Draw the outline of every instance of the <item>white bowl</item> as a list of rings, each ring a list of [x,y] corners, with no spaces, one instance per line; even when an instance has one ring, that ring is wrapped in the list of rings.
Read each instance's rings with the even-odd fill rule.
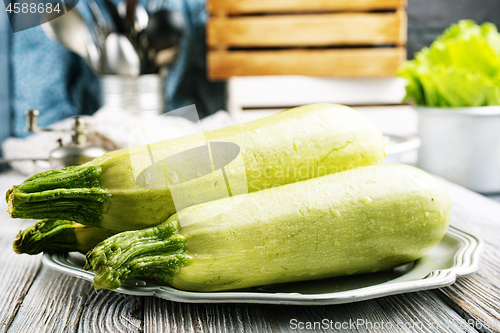
[[[491,193],[500,192],[500,106],[489,106],[487,107],[448,108],[432,108],[416,107],[419,118],[419,136],[422,142],[419,152],[418,167],[475,191],[483,193]]]
[[[384,136],[389,138],[390,142],[385,148],[386,158],[384,161],[385,164],[399,164],[404,163],[404,158],[407,153],[414,152],[419,148],[421,143],[419,138],[415,136],[409,137],[390,135],[385,134]]]

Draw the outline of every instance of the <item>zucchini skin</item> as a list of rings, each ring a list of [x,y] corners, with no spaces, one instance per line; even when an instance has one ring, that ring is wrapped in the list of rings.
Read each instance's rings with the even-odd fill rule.
[[[176,249],[185,258],[180,266],[166,259],[174,253],[167,248],[163,251],[160,244],[168,239],[160,235],[163,225],[139,231],[126,232],[112,237],[95,247],[87,256],[88,266],[93,267],[96,274],[93,285],[97,288],[117,288],[127,277],[152,278],[167,283],[181,290],[198,291],[216,291],[372,272],[386,270],[422,257],[443,238],[449,223],[451,205],[447,193],[435,179],[421,170],[409,166],[395,165],[380,165],[365,167],[248,194],[232,209],[216,216],[205,218],[212,211],[218,211],[221,206],[231,205],[231,197],[189,207],[179,212],[183,217],[179,222],[177,213],[164,223],[170,227],[176,226],[178,234],[185,240],[185,247]],[[149,275],[134,267],[138,261],[147,263]],[[149,243],[154,249],[134,255],[142,247],[147,248]],[[162,274],[165,264],[171,269]]]
[[[235,160],[226,166],[228,177],[236,180],[237,186],[231,185],[231,195],[244,194],[358,167],[382,163],[385,156],[383,136],[373,123],[350,107],[328,104],[318,104],[295,108],[253,122],[204,133],[204,138],[209,142],[227,142],[239,145],[242,164]],[[112,230],[136,230],[156,225],[164,221],[177,211],[195,204],[214,200],[227,196],[226,184],[217,171],[207,175],[175,186],[183,195],[174,201],[171,183],[155,189],[140,187],[137,182],[138,176],[151,165],[151,157],[156,161],[161,161],[170,156],[198,147],[203,143],[199,134],[157,143],[113,152],[94,160],[84,167],[100,167],[99,186],[91,189],[96,193],[90,193],[87,188],[72,188],[71,184],[65,183],[50,192],[45,190],[24,192],[17,187],[9,195],[11,217],[34,218],[53,218],[73,220],[82,224]],[[50,210],[51,204],[57,204],[57,208]],[[52,184],[59,184],[55,179]]]

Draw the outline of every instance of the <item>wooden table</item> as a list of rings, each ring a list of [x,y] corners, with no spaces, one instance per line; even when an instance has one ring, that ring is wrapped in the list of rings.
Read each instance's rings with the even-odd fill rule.
[[[452,286],[436,290],[397,295],[350,304],[330,306],[269,306],[220,304],[214,305],[176,303],[152,297],[138,297],[122,295],[111,291],[103,291],[96,293],[90,283],[49,270],[41,264],[41,256],[16,255],[12,250],[11,243],[17,232],[34,222],[9,219],[4,201],[0,205],[0,332],[190,332],[300,332],[337,331],[333,329],[294,330],[298,323],[330,321],[342,324],[346,328],[339,331],[360,332],[370,331],[389,332],[500,332],[500,204],[456,185],[443,181],[452,199],[453,211],[451,224],[482,237],[486,244],[478,274],[461,279]],[[22,181],[24,177],[11,173],[0,175],[0,193],[5,193],[7,188]]]

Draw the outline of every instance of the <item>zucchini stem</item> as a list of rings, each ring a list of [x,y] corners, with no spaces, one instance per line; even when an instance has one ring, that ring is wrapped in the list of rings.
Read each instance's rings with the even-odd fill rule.
[[[113,235],[117,232],[85,226],[72,221],[47,219],[39,221],[35,224],[19,232],[13,243],[13,248],[16,253],[20,254],[24,253],[34,255],[48,251],[77,251],[82,253],[86,253],[101,241]]]
[[[20,254],[24,253],[34,255],[41,253],[43,251],[54,251],[59,250],[59,251],[74,247],[76,243],[76,238],[71,221],[61,220],[42,220],[19,232],[13,243],[13,248],[16,253]]]
[[[102,166],[75,166],[63,169],[44,172],[29,178],[21,184],[12,188],[7,192],[8,212],[12,218],[47,219],[54,218],[82,222],[87,225],[98,227],[103,209],[103,204],[112,196],[105,189],[101,188],[99,178],[102,172]]]
[[[155,227],[134,231],[123,232],[108,238],[99,244],[87,254],[86,270],[92,268],[95,274],[93,283],[96,290],[101,289],[115,289],[121,286],[127,278],[152,278],[161,282],[170,283],[174,275],[178,274],[181,268],[190,264],[191,260],[187,254],[185,245],[186,241],[184,237],[178,233],[178,220],[171,219]]]

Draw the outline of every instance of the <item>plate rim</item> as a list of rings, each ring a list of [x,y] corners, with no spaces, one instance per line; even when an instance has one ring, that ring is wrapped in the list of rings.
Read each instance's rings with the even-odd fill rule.
[[[114,290],[119,293],[137,296],[153,296],[172,301],[190,303],[237,303],[291,305],[325,305],[349,303],[392,295],[444,287],[451,285],[460,277],[465,277],[475,273],[479,268],[480,257],[484,251],[484,241],[477,236],[453,226],[449,226],[445,234],[459,240],[462,244],[455,254],[455,265],[451,268],[436,270],[419,280],[394,282],[394,280],[378,284],[350,290],[318,294],[280,293],[248,291],[196,292],[178,290],[168,286],[154,285],[142,287],[143,286],[124,285]],[[90,271],[73,268],[62,262],[61,255],[67,256],[66,253],[43,253],[42,263],[51,269],[72,276],[92,282],[94,274]]]

